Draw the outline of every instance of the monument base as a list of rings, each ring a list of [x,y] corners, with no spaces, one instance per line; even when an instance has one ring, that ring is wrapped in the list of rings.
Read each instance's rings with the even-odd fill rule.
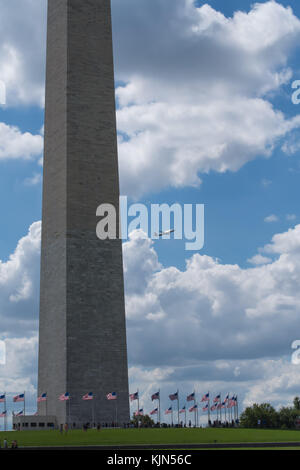
[[[57,429],[57,421],[55,416],[46,416],[28,415],[23,416],[13,416],[13,429],[21,431],[46,430]]]

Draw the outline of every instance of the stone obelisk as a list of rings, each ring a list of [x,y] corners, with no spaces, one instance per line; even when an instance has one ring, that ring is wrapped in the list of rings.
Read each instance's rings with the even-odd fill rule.
[[[114,204],[118,214],[119,200],[119,187],[111,16],[110,0],[49,0],[48,8],[44,170],[42,231],[41,283],[38,394],[47,393],[48,401],[39,404],[39,415],[45,414],[55,416],[57,425],[68,423],[72,427],[80,427],[84,422],[109,423],[117,421],[121,424],[129,421],[128,379],[122,253],[121,239],[100,241],[96,235],[96,208],[103,203]],[[105,396],[111,392],[117,392],[117,401],[108,401]],[[90,392],[95,396],[93,401],[83,401],[81,397]],[[59,395],[70,393],[70,401],[59,402]]]

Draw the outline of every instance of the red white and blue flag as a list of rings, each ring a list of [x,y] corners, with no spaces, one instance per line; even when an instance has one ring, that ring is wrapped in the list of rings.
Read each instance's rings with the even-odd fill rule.
[[[106,400],[116,400],[117,398],[117,394],[116,392],[112,392],[108,394],[107,394],[106,398],[108,399]]]
[[[186,407],[185,406],[178,412],[181,413],[185,413],[186,411]]]
[[[169,397],[171,401],[178,400],[178,392],[175,393],[170,395],[169,396]]]
[[[19,417],[17,416],[22,416],[24,413],[23,409],[22,411],[19,412],[14,415],[14,416]]]
[[[154,415],[158,413],[158,408],[156,408],[150,412],[150,415]]]
[[[59,400],[62,401],[68,401],[70,398],[70,394],[68,393],[64,393],[66,394],[61,394],[63,395],[59,396]]]
[[[202,397],[201,402],[209,401],[209,397],[210,399],[209,394],[208,392],[207,394],[206,394]]]
[[[165,412],[165,414],[171,414],[172,412],[172,406],[168,408]]]
[[[44,393],[38,397],[37,400],[38,403],[41,402],[47,401],[47,393]]]
[[[131,394],[129,395],[130,401],[138,400],[139,398],[139,393],[137,392],[133,394]]]
[[[215,403],[219,402],[221,398],[221,395],[220,394],[216,396],[213,401]]]
[[[82,395],[82,400],[86,401],[91,400],[93,400],[94,396],[93,398],[93,393],[91,392],[89,393],[88,393],[83,396]]]
[[[193,392],[193,393],[187,396],[187,401],[191,401],[195,400],[195,392]]]
[[[215,411],[217,409],[217,405],[212,405],[211,407],[211,411]]]
[[[237,402],[237,397],[233,396],[231,399],[230,398],[227,406],[228,408],[232,408],[232,407],[236,406]]]
[[[142,407],[141,409],[135,412],[135,416],[143,416],[144,412]]]
[[[13,398],[13,402],[24,402],[25,398],[25,394],[23,394],[25,393],[18,395],[14,397]]]
[[[6,398],[5,394],[3,395],[1,395],[0,398],[0,402],[3,402],[1,403],[5,402]]]
[[[190,409],[189,407],[189,412],[193,412],[197,410],[198,406],[197,405],[193,405]]]
[[[7,411],[3,411],[0,415],[0,417],[6,417],[7,415]]]
[[[156,392],[158,393],[154,393],[151,397],[152,401],[155,400],[159,400],[160,396],[160,392]]]
[[[206,403],[205,407],[202,408],[203,412],[205,412],[209,410],[209,405],[207,404]]]
[[[227,394],[227,395],[224,402],[225,404],[228,400],[229,402],[229,394]]]

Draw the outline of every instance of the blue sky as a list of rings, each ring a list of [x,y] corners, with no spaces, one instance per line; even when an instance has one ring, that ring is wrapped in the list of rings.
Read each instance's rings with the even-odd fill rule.
[[[299,172],[300,128],[299,107],[292,103],[292,82],[300,77],[299,47],[300,41],[300,4],[295,0],[259,2],[214,0],[194,3],[190,0],[127,0],[113,0],[113,21],[121,190],[133,200],[146,203],[205,203],[205,246],[199,253],[185,252],[184,241],[170,240],[142,240],[136,233],[124,245],[125,274],[131,386],[145,390],[145,406],[149,393],[157,387],[175,388],[180,377],[183,391],[231,388],[238,392],[244,405],[262,400],[268,385],[271,400],[277,407],[290,402],[297,390],[298,370],[290,364],[290,345],[299,329],[300,225],[299,201],[300,197]],[[46,20],[45,0],[34,4],[28,0],[0,0],[0,78],[7,84],[7,105],[0,107],[0,208],[2,220],[0,239],[0,317],[5,319],[0,337],[20,351],[25,348],[28,355],[27,364],[15,366],[14,383],[10,382],[7,370],[0,388],[18,392],[16,384],[35,393],[39,252],[42,181],[42,142]],[[153,351],[152,340],[158,330],[163,337]],[[16,353],[10,357],[14,364],[18,361]]]

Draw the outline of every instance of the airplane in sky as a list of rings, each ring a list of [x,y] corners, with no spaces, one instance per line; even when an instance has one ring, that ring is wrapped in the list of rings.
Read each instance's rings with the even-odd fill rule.
[[[154,235],[154,236],[158,237],[157,236],[161,237],[165,235],[168,235],[175,232],[175,229],[169,229],[171,230],[164,231],[159,233],[159,234],[155,232]]]

